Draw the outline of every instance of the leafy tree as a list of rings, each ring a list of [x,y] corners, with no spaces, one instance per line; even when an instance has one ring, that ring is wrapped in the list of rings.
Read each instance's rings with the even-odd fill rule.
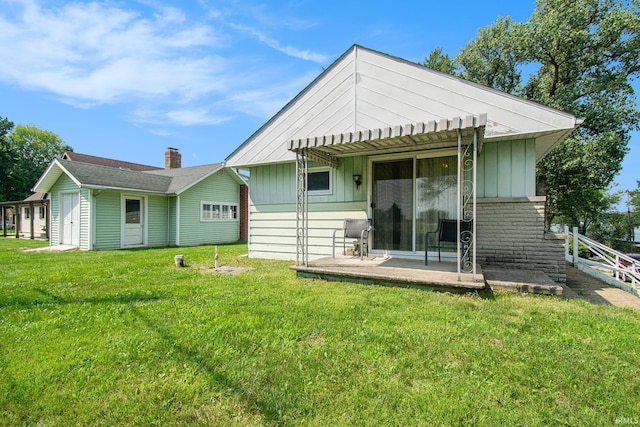
[[[12,157],[9,151],[8,135],[13,130],[14,124],[6,118],[0,117],[0,201],[7,201],[5,194],[4,188],[9,179],[9,169],[12,162]]]
[[[21,200],[31,194],[31,189],[51,161],[62,154],[66,150],[73,150],[58,135],[52,132],[40,129],[31,125],[17,125],[14,131],[4,136],[0,142],[2,146],[0,151],[5,153],[2,163],[2,169],[5,176],[0,185],[0,199],[5,200]]]
[[[426,56],[423,65],[434,70],[449,74],[456,74],[456,71],[459,66],[455,60],[448,55],[443,53],[442,48],[438,47],[431,52],[427,58]]]
[[[547,196],[545,224],[548,228],[557,214],[577,225],[590,223],[597,211],[603,209],[603,194],[620,170],[630,136],[631,131],[639,128],[640,118],[631,81],[640,75],[640,0],[538,0],[530,18],[525,23],[516,23],[507,18],[500,18],[492,25],[479,31],[478,37],[470,42],[454,60],[460,65],[459,76],[566,111],[584,119],[584,123],[571,137],[556,147],[538,166],[538,191]],[[534,69],[525,85],[521,87],[519,70]]]
[[[460,77],[494,88],[510,93],[514,93],[521,88],[521,73],[517,67],[519,60],[519,50],[512,33],[515,23],[508,17],[504,18],[500,17],[495,23],[488,27],[480,29],[476,38],[467,44],[455,58],[456,63],[461,65]]]
[[[539,163],[539,184],[547,190],[547,225],[551,222],[556,212],[574,218],[576,226],[602,208],[601,199],[594,194],[594,189],[605,190],[620,170],[630,136],[630,131],[638,128],[640,116],[636,107],[634,91],[630,83],[632,78],[638,75],[638,43],[640,31],[640,16],[637,4],[611,0],[545,0],[538,3],[530,20],[519,28],[518,43],[523,49],[522,55],[525,60],[541,64],[538,73],[530,79],[524,89],[524,96],[585,118],[584,123],[571,138],[558,146],[552,154]]]

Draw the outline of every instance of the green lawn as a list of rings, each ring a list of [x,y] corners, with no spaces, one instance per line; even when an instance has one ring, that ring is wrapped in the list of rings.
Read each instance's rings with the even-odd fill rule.
[[[0,237],[0,425],[318,425],[470,425],[568,425],[613,425],[626,421],[640,422],[640,312],[550,297],[500,293],[489,295],[455,295],[410,289],[296,279],[287,262],[247,259],[245,245],[219,246],[220,265],[252,267],[238,276],[206,272],[213,264],[213,247],[62,253],[26,253],[21,249],[44,244]],[[187,267],[179,270],[172,265],[174,254],[184,254]]]

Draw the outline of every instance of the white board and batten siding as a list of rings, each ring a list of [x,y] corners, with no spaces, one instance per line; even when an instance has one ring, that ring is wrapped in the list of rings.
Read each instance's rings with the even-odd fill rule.
[[[239,238],[239,216],[240,196],[237,182],[231,177],[227,171],[222,170],[217,172],[185,191],[179,195],[179,240],[178,245],[183,246],[236,242]],[[201,221],[201,202],[217,203],[237,206],[238,219],[233,220]]]

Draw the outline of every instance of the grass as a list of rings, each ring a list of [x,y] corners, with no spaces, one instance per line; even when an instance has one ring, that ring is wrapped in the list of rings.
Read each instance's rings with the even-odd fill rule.
[[[58,253],[26,253],[21,248],[39,246],[43,243],[0,238],[0,425],[312,425],[529,425],[613,425],[618,421],[639,420],[640,375],[638,369],[640,312],[552,297],[498,293],[481,297],[295,278],[287,262],[242,258],[246,245],[220,245],[220,265],[252,267],[238,276],[206,272],[213,264],[213,247]],[[173,267],[174,254],[185,254],[186,269]]]

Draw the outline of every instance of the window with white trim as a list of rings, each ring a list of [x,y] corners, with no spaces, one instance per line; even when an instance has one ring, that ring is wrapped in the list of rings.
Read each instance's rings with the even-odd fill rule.
[[[332,169],[329,167],[317,167],[315,168],[309,168],[307,175],[307,188],[309,195],[327,195],[332,194]]]
[[[224,204],[220,203],[203,201],[201,204],[201,221],[205,222],[214,221],[238,221],[238,204]]]

